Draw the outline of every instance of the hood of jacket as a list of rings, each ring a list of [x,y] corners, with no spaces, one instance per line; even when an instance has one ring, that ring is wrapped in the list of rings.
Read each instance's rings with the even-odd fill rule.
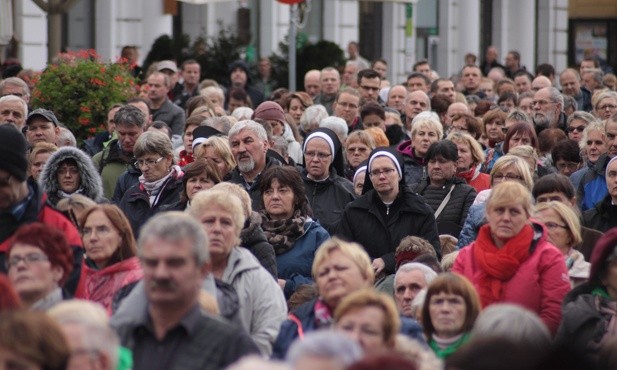
[[[252,245],[262,241],[267,243],[267,239],[265,235],[261,226],[262,219],[260,214],[254,211],[252,211],[250,216],[246,223],[248,224],[241,232],[240,238],[242,246]]]
[[[221,280],[230,284],[233,285],[233,282],[238,276],[247,271],[261,268],[261,265],[254,255],[248,250],[244,248],[236,246],[232,250],[228,259],[227,266],[225,269]]]
[[[50,201],[55,204],[59,199],[57,193],[60,188],[56,174],[61,163],[70,158],[76,162],[80,175],[81,187],[83,190],[81,194],[97,202],[103,199],[103,190],[102,181],[100,176],[90,157],[81,150],[73,147],[62,147],[54,153],[53,153],[45,165],[39,178],[39,183],[43,190],[48,194]]]

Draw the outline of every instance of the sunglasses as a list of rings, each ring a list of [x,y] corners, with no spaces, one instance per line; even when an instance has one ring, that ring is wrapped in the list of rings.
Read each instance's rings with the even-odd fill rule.
[[[580,133],[584,131],[585,127],[586,126],[579,126],[577,127],[568,127],[567,130],[568,133],[572,133],[572,132],[576,131]]]

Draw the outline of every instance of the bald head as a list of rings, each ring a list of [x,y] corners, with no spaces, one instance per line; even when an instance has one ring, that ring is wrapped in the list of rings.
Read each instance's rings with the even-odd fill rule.
[[[545,76],[539,75],[533,80],[531,85],[532,91],[536,92],[537,91],[543,88],[550,87],[552,86],[552,83],[549,78]]]
[[[314,100],[321,92],[321,80],[320,82],[321,71],[313,69],[306,72],[304,79],[304,89],[307,94]]]
[[[447,126],[450,126],[452,122],[453,117],[458,114],[469,114],[471,113],[467,105],[463,103],[459,102],[455,102],[455,103],[450,104],[448,108],[446,113],[446,117],[445,121]]]

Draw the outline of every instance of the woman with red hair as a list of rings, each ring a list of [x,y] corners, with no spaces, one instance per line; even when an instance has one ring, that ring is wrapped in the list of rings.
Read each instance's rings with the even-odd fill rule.
[[[32,223],[20,227],[12,238],[8,252],[7,267],[9,278],[24,306],[32,310],[46,310],[67,297],[62,288],[73,268],[73,252],[64,235],[60,230],[42,223]]]

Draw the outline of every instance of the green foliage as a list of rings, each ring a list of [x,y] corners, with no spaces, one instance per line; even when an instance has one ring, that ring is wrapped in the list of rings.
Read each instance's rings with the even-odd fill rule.
[[[231,63],[241,58],[240,52],[243,47],[235,34],[230,27],[226,28],[219,24],[220,30],[217,36],[209,40],[206,53],[204,57],[205,60],[202,69],[203,78],[208,78],[216,80],[219,84],[226,85],[229,77],[228,67]]]
[[[143,70],[147,71],[149,66],[153,63],[158,61],[165,60],[182,61],[183,51],[188,49],[190,44],[190,37],[186,34],[175,36],[173,39],[167,35],[162,35],[155,40],[143,63]]]
[[[336,43],[324,40],[319,41],[314,44],[305,42],[306,38],[304,35],[298,33],[297,44],[302,46],[297,49],[296,60],[296,88],[301,89],[303,85],[304,74],[311,69],[322,69],[329,66],[340,69],[345,64],[344,52]],[[273,54],[270,58],[272,62],[275,79],[280,82],[279,86],[283,87],[289,85],[288,76],[289,71],[288,66],[289,62],[288,57],[288,50],[289,46],[287,40],[279,43],[279,53]]]
[[[59,55],[56,62],[48,67],[41,75],[36,83],[31,103],[34,108],[45,108],[53,111],[61,122],[70,130],[80,142],[100,131],[104,130],[107,119],[107,111],[113,104],[125,101],[135,94],[135,81],[130,72],[130,68],[124,59],[116,63],[102,62],[94,50],[80,50],[82,51],[64,53]]]

